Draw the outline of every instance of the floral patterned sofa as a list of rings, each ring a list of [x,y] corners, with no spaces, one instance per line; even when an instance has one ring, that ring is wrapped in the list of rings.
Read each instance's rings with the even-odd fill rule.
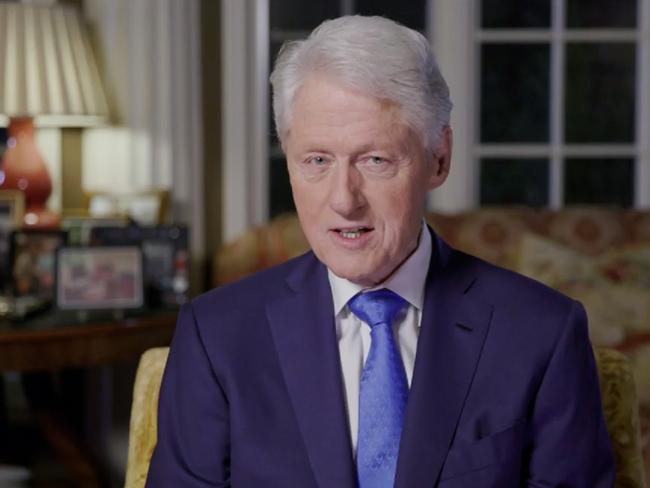
[[[641,437],[646,474],[650,476],[650,211],[624,210],[602,207],[573,207],[556,211],[514,207],[492,208],[488,207],[451,215],[430,213],[425,217],[439,235],[454,247],[499,265],[530,276],[580,300],[586,307],[590,322],[590,336],[595,345],[617,349],[626,355],[632,368],[640,405]],[[309,248],[295,214],[279,216],[267,225],[250,230],[235,241],[225,245],[216,252],[213,274],[215,285],[225,284],[303,253]],[[617,486],[639,486],[631,484],[617,484]]]

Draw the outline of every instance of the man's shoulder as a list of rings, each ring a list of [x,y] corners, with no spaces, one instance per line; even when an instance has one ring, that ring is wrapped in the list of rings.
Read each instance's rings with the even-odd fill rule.
[[[574,300],[560,292],[538,281],[512,270],[497,266],[474,256],[469,255],[457,250],[453,250],[451,260],[456,262],[455,266],[465,271],[472,280],[470,293],[481,300],[497,307],[515,312],[530,314],[543,311],[546,316],[565,316],[574,305]]]
[[[496,357],[506,356],[522,365],[529,364],[546,364],[562,336],[587,338],[587,323],[583,307],[573,299],[541,283],[514,271],[499,267],[472,256],[454,252],[454,259],[458,260],[457,269],[466,268],[467,275],[473,277],[471,283],[465,293],[467,299],[462,302],[464,306],[471,307],[475,304],[481,304],[479,310],[489,311],[489,338],[486,354]]]
[[[313,253],[310,251],[297,257],[229,284],[223,285],[208,291],[195,298],[192,302],[192,306],[196,314],[212,314],[217,312],[221,315],[244,310],[251,311],[265,307],[268,302],[287,290],[289,286],[287,281],[293,275],[300,273],[307,273],[317,267],[322,266]]]
[[[513,270],[498,266],[473,255],[464,252],[451,246],[433,232],[434,238],[434,244],[443,273],[448,277],[448,282],[452,282],[463,287],[463,292],[468,293],[482,301],[488,302],[494,305],[517,302],[527,305],[534,303],[542,303],[560,308],[565,311],[572,306],[573,300],[556,290],[542,283]]]

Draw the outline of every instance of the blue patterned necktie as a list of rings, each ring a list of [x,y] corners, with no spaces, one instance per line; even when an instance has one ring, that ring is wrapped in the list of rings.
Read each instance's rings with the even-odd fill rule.
[[[371,346],[361,374],[359,404],[359,423],[357,453],[357,474],[360,488],[388,488],[394,485],[400,438],[408,395],[408,386],[404,366],[392,332],[392,322],[398,313],[406,304],[405,300],[390,290],[383,289],[355,295],[348,303],[350,310],[361,320],[371,327]]]

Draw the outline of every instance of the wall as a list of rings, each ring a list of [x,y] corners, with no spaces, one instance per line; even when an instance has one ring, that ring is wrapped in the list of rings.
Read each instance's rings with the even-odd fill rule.
[[[192,249],[194,257],[200,260],[204,257],[204,223],[202,138],[200,39],[200,0],[84,0],[84,10],[95,36],[96,48],[114,115],[113,125],[84,131],[82,145],[83,167],[83,185],[85,189],[97,189],[118,192],[126,192],[153,187],[170,188],[172,193],[172,212],[174,220],[191,224]]]

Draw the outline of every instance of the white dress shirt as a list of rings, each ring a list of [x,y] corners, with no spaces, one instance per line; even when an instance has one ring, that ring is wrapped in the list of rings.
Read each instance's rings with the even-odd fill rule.
[[[353,451],[356,456],[359,414],[359,395],[361,371],[368,354],[371,342],[370,328],[353,314],[347,306],[347,302],[360,291],[368,289],[339,277],[328,270],[328,276],[333,298],[336,329],[344,386],[347,411],[349,421]],[[424,296],[424,288],[432,251],[431,236],[425,223],[423,222],[417,248],[399,268],[384,282],[371,289],[387,288],[400,296],[408,302],[407,312],[398,316],[393,325],[393,333],[403,361],[409,387],[412,378]]]

